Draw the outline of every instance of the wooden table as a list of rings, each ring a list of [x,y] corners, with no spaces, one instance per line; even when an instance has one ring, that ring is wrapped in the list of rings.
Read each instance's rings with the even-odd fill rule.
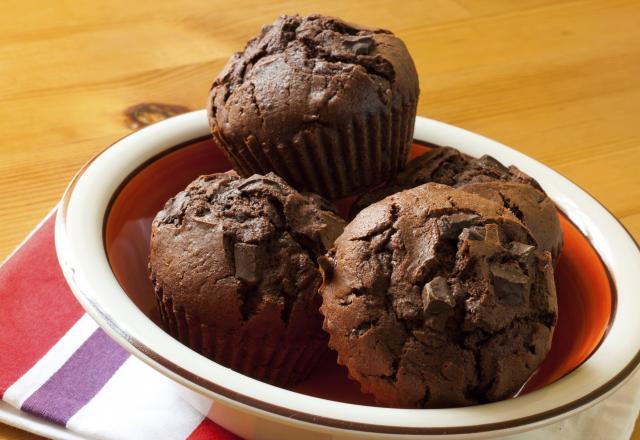
[[[202,0],[141,2],[118,0],[106,2],[72,1],[3,0],[0,18],[0,174],[0,259],[5,257],[55,204],[75,171],[94,154],[133,130],[123,114],[129,106],[149,102],[181,105],[191,109],[203,108],[210,83],[230,55],[280,13],[322,13],[341,16],[347,20],[391,29],[405,41],[418,67],[422,92],[418,113],[481,133],[516,148],[561,172],[606,205],[636,237],[640,236],[640,1],[518,0],[437,0],[352,2],[309,0],[304,3],[236,0],[232,2]],[[0,439],[34,438],[29,434],[0,425]],[[632,439],[640,440],[638,428]]]

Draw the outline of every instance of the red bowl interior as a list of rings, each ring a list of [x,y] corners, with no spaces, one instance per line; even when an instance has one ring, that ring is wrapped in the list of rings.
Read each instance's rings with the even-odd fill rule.
[[[139,308],[155,322],[159,322],[152,286],[149,280],[147,267],[151,221],[167,200],[200,175],[230,170],[231,165],[209,137],[181,145],[140,167],[124,184],[113,200],[105,225],[105,241],[108,258],[114,273],[126,293]],[[584,362],[600,343],[610,322],[614,293],[607,270],[589,241],[564,214],[560,216],[565,243],[555,274],[559,309],[559,317],[550,352],[543,363],[521,390],[521,394],[538,389],[564,376]],[[337,365],[335,354],[328,349],[323,363],[308,380],[294,388],[295,391],[319,397],[351,403],[376,405],[371,397],[360,392],[358,384],[349,379],[346,368]],[[415,156],[427,151],[427,147],[414,145],[411,156]],[[339,204],[342,209],[346,209],[351,202],[345,201]]]

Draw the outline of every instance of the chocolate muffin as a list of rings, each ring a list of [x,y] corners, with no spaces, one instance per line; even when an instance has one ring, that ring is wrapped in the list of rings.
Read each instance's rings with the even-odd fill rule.
[[[285,181],[273,174],[243,179],[234,172],[201,176],[168,202],[152,223],[150,269],[163,325],[169,333],[186,345],[217,362],[252,377],[282,386],[292,385],[305,377],[326,349],[327,338],[322,329],[322,318],[318,310],[320,299],[317,293],[321,280],[316,258],[326,252],[343,230],[344,221],[337,216],[328,203],[316,196],[305,196],[292,189]]]
[[[439,184],[430,183],[397,193],[364,209],[346,228],[327,257],[321,260],[325,280],[322,287],[324,328],[330,335],[330,346],[338,352],[339,361],[360,384],[363,391],[374,395],[379,404],[397,407],[425,408],[463,406],[504,399],[516,393],[542,361],[549,349],[557,317],[556,295],[550,253],[537,250],[528,229],[504,206],[479,196]]]
[[[401,190],[412,188],[430,182],[434,182],[465,189],[503,204],[529,228],[540,249],[550,251],[555,265],[557,261],[563,245],[562,231],[555,205],[548,197],[536,180],[524,173],[514,166],[506,167],[488,154],[476,159],[450,147],[440,147],[432,150],[414,159],[408,164],[407,168],[388,184],[364,194],[352,205],[351,212],[352,217],[367,206]]]
[[[387,30],[366,28],[344,22],[337,18],[314,15],[304,17],[283,15],[272,24],[264,27],[260,35],[248,42],[243,52],[234,54],[212,85],[207,105],[211,130],[216,141],[233,163],[235,168],[242,176],[273,171],[299,190],[315,192],[330,199],[345,197],[389,179],[404,167],[411,142],[419,90],[417,73],[413,62],[403,42]]]

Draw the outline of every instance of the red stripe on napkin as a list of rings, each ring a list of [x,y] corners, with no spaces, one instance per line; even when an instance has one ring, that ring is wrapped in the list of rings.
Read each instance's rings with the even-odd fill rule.
[[[187,440],[213,440],[211,439],[220,440],[242,440],[241,438],[214,423],[209,419],[205,418],[188,437]]]
[[[54,243],[54,232],[55,216],[51,215],[0,269],[0,323],[2,329],[0,339],[0,399],[4,394],[6,389],[31,368],[71,327],[83,315],[83,310],[69,290],[57,261]]]

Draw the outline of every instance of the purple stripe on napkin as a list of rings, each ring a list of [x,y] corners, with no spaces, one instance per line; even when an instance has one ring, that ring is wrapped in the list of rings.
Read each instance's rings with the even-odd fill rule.
[[[94,397],[128,357],[128,353],[105,334],[101,329],[97,329],[75,352],[57,372],[53,374],[50,378],[23,403],[21,409],[27,412],[64,426],[68,420]]]

